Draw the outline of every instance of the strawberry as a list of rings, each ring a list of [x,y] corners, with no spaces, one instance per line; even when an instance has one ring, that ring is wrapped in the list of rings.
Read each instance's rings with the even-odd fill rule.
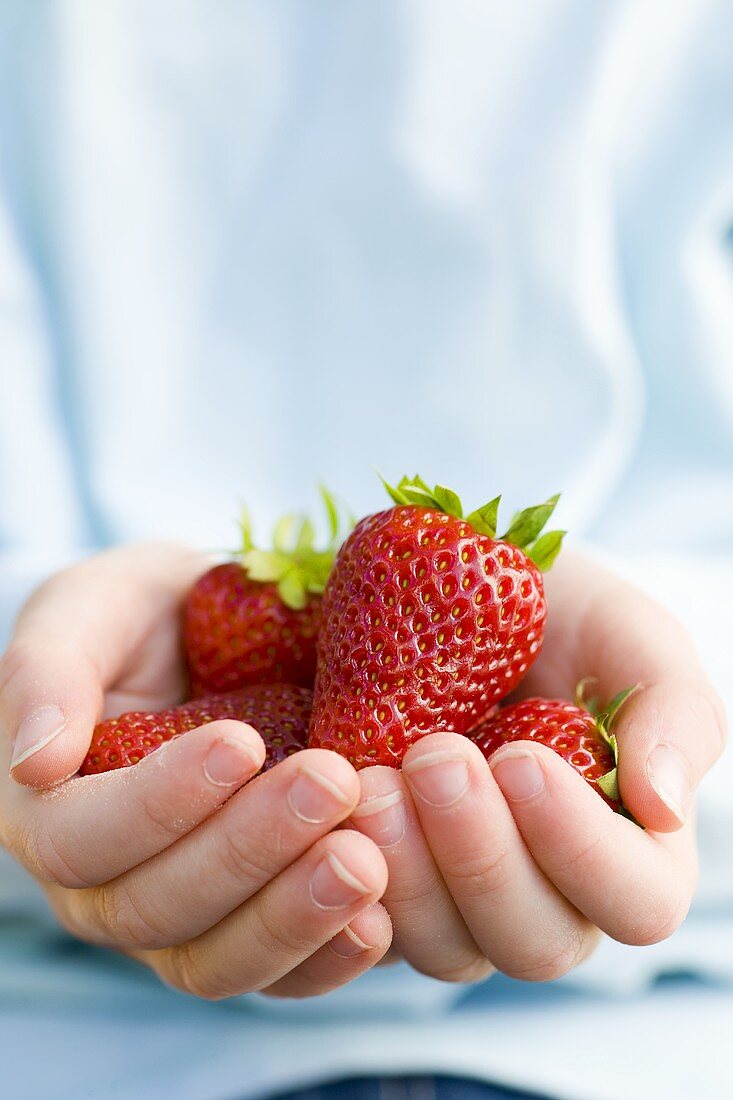
[[[536,741],[554,750],[589,783],[614,810],[625,812],[620,796],[617,775],[618,746],[612,729],[615,718],[622,705],[636,688],[632,688],[618,694],[601,713],[595,713],[596,707],[583,701],[581,684],[575,704],[561,699],[530,698],[500,709],[470,735],[487,759],[500,747],[509,742],[524,740]]]
[[[439,485],[432,490],[418,477],[387,487],[396,507],[362,519],[339,552],[324,595],[315,696],[308,744],[341,752],[356,768],[372,764],[399,765],[408,746],[427,733],[439,731],[468,732],[485,718],[493,705],[516,686],[541,651],[546,611],[541,568],[548,568],[560,548],[562,532],[540,534],[558,498],[517,514],[504,536],[495,536],[499,497],[465,517],[457,494]]]
[[[331,496],[322,490],[330,525],[330,543],[324,551],[314,548],[315,531],[309,519],[287,516],[277,524],[271,552],[255,548],[246,514],[242,522],[243,549],[236,560],[217,565],[200,577],[188,594],[183,608],[183,642],[193,696],[231,691],[253,683],[280,681],[313,687],[316,665],[316,643],[321,617],[321,596],[334,558],[339,528],[339,517]]]
[[[156,713],[144,712],[131,712],[103,721],[95,727],[89,751],[80,770],[80,775],[91,775],[134,765],[165,742],[208,722],[223,719],[235,719],[249,723],[259,732],[266,744],[266,758],[262,770],[267,770],[293,753],[305,747],[313,694],[307,688],[276,683],[250,686],[235,692],[204,697]]]

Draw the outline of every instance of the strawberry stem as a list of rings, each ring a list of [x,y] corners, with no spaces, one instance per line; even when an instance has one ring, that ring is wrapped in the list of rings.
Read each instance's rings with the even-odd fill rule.
[[[317,548],[315,527],[307,515],[288,514],[278,520],[273,531],[272,549],[264,550],[256,547],[253,538],[251,522],[247,510],[243,509],[240,524],[242,547],[236,556],[250,579],[263,583],[276,583],[279,598],[294,611],[305,607],[309,594],[320,595],[324,591],[339,545],[352,524],[343,520],[335,499],[325,486],[321,486],[320,491],[327,519],[328,543],[322,548]]]
[[[596,781],[606,797],[620,805],[619,812],[638,825],[643,828],[622,802],[618,780],[618,760],[619,754],[618,743],[613,727],[620,711],[625,704],[642,687],[638,683],[621,691],[601,710],[598,696],[586,697],[586,693],[591,685],[598,686],[598,680],[594,677],[587,677],[579,682],[576,689],[576,704],[587,711],[594,717],[597,730],[601,738],[609,747],[613,755],[614,766]]]
[[[418,506],[441,512],[466,521],[479,533],[497,539],[497,520],[500,501],[500,495],[464,516],[462,503],[459,496],[452,490],[438,483],[431,489],[419,475],[412,477],[403,476],[395,487],[380,476],[382,482],[391,499],[399,506]],[[499,539],[523,549],[542,571],[550,569],[561,548],[565,531],[543,531],[559,499],[559,493],[544,502],[521,511],[515,515],[508,529]]]

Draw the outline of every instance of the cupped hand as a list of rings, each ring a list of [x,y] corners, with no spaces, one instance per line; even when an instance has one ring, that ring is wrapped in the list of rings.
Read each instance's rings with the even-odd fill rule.
[[[669,613],[627,584],[590,561],[568,552],[547,577],[549,615],[543,653],[522,686],[522,694],[572,699],[578,680],[596,676],[600,696],[608,699],[627,686],[642,684],[618,716],[619,777],[622,799],[644,829],[616,813],[553,751],[531,742],[515,742],[496,751],[489,765],[469,739],[445,733],[422,738],[406,755],[401,772],[375,767],[360,772],[362,795],[350,821],[383,849],[390,878],[383,900],[393,920],[395,949],[419,970],[445,980],[472,981],[498,970],[525,980],[546,980],[564,974],[592,953],[601,931],[624,943],[645,946],[669,936],[685,918],[696,884],[696,856],[693,796],[701,777],[722,752],[725,736],[724,710],[700,666],[689,636]]]
[[[308,749],[254,779],[265,758],[264,744],[255,730],[240,722],[216,721],[162,746],[135,767],[100,776],[76,777],[98,717],[131,709],[155,709],[179,701],[186,686],[178,635],[181,596],[208,561],[186,549],[160,543],[111,550],[63,572],[38,589],[21,613],[0,670],[0,841],[40,881],[59,920],[80,939],[116,948],[134,956],[174,987],[210,999],[256,990],[279,996],[309,996],[338,987],[378,961],[389,948],[392,925],[378,900],[386,886],[386,861],[375,844],[355,830],[335,830],[358,804],[360,782],[349,764],[334,753]]]

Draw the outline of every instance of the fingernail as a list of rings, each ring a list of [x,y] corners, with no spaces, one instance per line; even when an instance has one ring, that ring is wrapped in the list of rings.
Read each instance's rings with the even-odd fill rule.
[[[407,764],[403,769],[407,776],[411,786],[424,801],[433,806],[444,808],[456,803],[469,787],[469,773],[468,766],[464,758],[449,751],[437,751],[418,757]]]
[[[511,801],[517,802],[532,799],[544,789],[544,776],[542,768],[532,753],[522,749],[513,748],[496,753],[489,761],[494,776],[504,795]]]
[[[651,785],[659,797],[681,823],[685,821],[691,794],[691,784],[688,764],[680,752],[669,744],[658,744],[651,753],[647,762],[647,775]]]
[[[306,766],[302,766],[288,791],[287,801],[295,815],[301,820],[307,823],[322,824],[339,814],[351,803],[351,799],[329,778]]]
[[[16,735],[10,767],[11,772],[45,747],[62,731],[66,724],[65,716],[56,704],[39,707],[22,721]]]
[[[326,910],[340,909],[352,904],[360,898],[369,893],[369,889],[345,867],[335,855],[328,853],[317,866],[310,883],[310,892],[313,902],[320,908]]]
[[[230,787],[241,783],[261,767],[261,762],[254,749],[242,742],[223,738],[212,745],[204,761],[204,773],[208,781],[217,786]]]
[[[381,796],[376,796],[362,803],[352,812],[351,817],[359,822],[366,835],[380,847],[385,848],[396,844],[405,836],[407,825],[407,815],[404,797],[402,791],[396,790]]]
[[[347,959],[356,957],[371,949],[372,945],[364,943],[351,928],[348,924],[345,928],[329,941],[328,946],[334,954],[342,958]]]

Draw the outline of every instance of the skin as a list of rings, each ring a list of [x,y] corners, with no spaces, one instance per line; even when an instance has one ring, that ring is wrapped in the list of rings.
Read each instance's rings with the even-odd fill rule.
[[[544,650],[522,691],[570,697],[579,678],[597,675],[602,696],[641,680],[644,686],[623,711],[618,724],[621,794],[646,831],[618,816],[554,753],[537,745],[515,742],[487,761],[466,738],[441,733],[423,738],[407,755],[402,772],[376,767],[357,773],[336,753],[308,749],[253,780],[265,752],[257,732],[239,722],[215,722],[162,747],[134,768],[99,777],[75,778],[97,718],[131,709],[155,709],[181,700],[185,688],[177,633],[181,595],[210,562],[189,550],[168,544],[147,544],[111,550],[61,573],[42,586],[23,609],[0,669],[0,840],[40,880],[61,923],[78,938],[128,952],[177,988],[208,999],[258,990],[274,996],[311,996],[338,987],[380,961],[401,955],[419,970],[447,981],[472,981],[499,970],[521,979],[542,980],[562,975],[589,955],[603,931],[624,942],[647,945],[671,934],[687,912],[696,880],[693,791],[725,743],[722,708],[699,666],[689,639],[671,615],[599,567],[566,551],[547,579],[550,616]],[[12,767],[13,746],[23,748],[22,722],[43,708],[30,737],[53,725],[51,707],[60,707],[66,722],[56,736]]]
[[[418,969],[444,980],[462,981],[485,977],[495,969],[524,980],[548,980],[565,974],[592,952],[602,931],[624,943],[643,946],[667,938],[684,919],[694,892],[697,875],[693,794],[701,778],[722,752],[725,740],[724,709],[701,668],[689,636],[669,613],[617,577],[579,556],[565,551],[546,578],[549,614],[543,652],[521,687],[521,696],[543,695],[570,698],[582,677],[597,676],[600,698],[610,699],[617,691],[640,681],[642,688],[620,712],[615,729],[620,746],[619,780],[623,800],[646,831],[615,813],[554,751],[530,742],[515,742],[495,752],[489,764],[465,737],[438,733],[420,740],[406,755],[401,772],[377,767],[359,773],[363,796],[351,822],[382,847],[389,869],[389,884],[382,900],[393,920],[395,948]]]

